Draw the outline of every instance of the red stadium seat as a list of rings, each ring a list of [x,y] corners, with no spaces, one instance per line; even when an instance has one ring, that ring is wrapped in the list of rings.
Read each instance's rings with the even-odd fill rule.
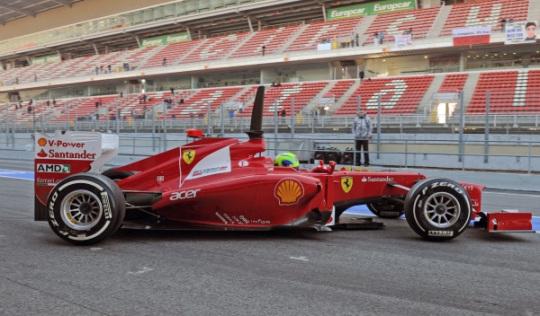
[[[488,0],[484,1],[476,1],[471,3],[452,6],[450,14],[447,19],[440,36],[450,35],[453,29],[463,27],[469,26],[486,25],[491,26],[493,31],[500,31],[502,28],[501,20],[510,18],[516,21],[523,21],[527,20],[529,0]]]

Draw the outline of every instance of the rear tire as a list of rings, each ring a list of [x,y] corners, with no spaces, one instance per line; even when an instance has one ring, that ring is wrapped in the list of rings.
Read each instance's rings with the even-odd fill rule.
[[[390,219],[396,219],[400,217],[404,213],[403,208],[403,204],[389,199],[381,199],[371,202],[367,203],[366,205],[369,210],[376,215],[381,218]]]
[[[461,234],[469,224],[472,209],[469,196],[464,188],[454,181],[446,179],[428,179],[419,182],[413,186],[407,195],[405,201],[405,211],[406,219],[410,227],[419,235],[424,238],[429,240],[440,241],[452,239]]]
[[[125,201],[122,191],[112,180],[102,175],[83,173],[68,177],[57,184],[50,194],[48,201],[48,221],[51,228],[60,238],[77,245],[87,245],[96,243],[114,234],[123,222],[125,215]]]

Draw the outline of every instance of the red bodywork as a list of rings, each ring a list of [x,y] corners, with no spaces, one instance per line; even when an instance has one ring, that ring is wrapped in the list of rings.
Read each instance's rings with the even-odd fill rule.
[[[115,169],[134,174],[116,183],[127,196],[150,195],[156,197],[148,207],[153,214],[178,226],[190,228],[255,230],[291,226],[310,226],[331,222],[331,211],[384,198],[403,199],[411,187],[426,176],[418,173],[389,171],[383,172],[334,170],[335,164],[317,167],[311,170],[298,170],[286,167],[275,167],[271,158],[262,157],[266,145],[261,137],[243,142],[228,138],[205,138],[194,142]],[[37,158],[35,164],[36,220],[46,220],[46,202],[53,185],[71,174],[89,171],[92,160],[64,160]],[[498,212],[487,215],[487,231],[531,231],[531,213]],[[468,193],[473,211],[472,220],[480,215],[483,186],[469,183],[461,183]],[[69,162],[71,166],[71,173],[42,173],[37,169],[40,164],[61,164]]]
[[[115,169],[135,174],[116,183],[127,194],[137,194],[145,192],[159,193],[161,197],[152,206],[152,212],[168,220],[185,226],[227,229],[266,229],[275,227],[311,225],[320,220],[329,218],[334,206],[343,208],[386,197],[403,198],[407,193],[406,188],[410,188],[418,181],[425,178],[422,174],[403,172],[333,171],[333,167],[316,168],[311,171],[298,170],[284,167],[274,167],[272,159],[260,156],[265,150],[264,139],[254,139],[242,142],[236,139],[218,138],[206,138]],[[473,202],[475,213],[480,211],[482,186],[467,184],[466,187]],[[207,160],[219,152],[230,158],[207,163]]]

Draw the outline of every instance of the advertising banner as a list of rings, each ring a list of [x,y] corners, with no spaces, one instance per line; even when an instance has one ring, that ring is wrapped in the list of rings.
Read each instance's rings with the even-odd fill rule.
[[[394,47],[396,48],[400,48],[412,45],[412,34],[404,34],[402,35],[394,35]]]
[[[56,62],[60,62],[61,60],[60,55],[56,53],[54,54],[36,57],[32,57],[32,64],[42,64]]]
[[[405,10],[411,10],[416,9],[416,0],[387,0],[383,1],[380,1],[362,4],[359,4],[327,9],[327,20],[333,20],[347,18],[381,14],[395,12]]]
[[[464,46],[475,45],[490,44],[491,26],[473,26],[471,27],[467,27],[457,28],[452,30],[453,40],[454,46]]]
[[[317,45],[317,50],[320,51],[328,51],[332,50],[332,43],[321,43]]]
[[[535,43],[538,38],[537,27],[538,23],[534,21],[530,21],[526,22],[521,22],[505,23],[505,44],[509,45],[510,44]]]
[[[88,171],[92,162],[98,158],[101,152],[101,137],[99,133],[86,133],[68,132],[64,134],[57,132],[56,134],[50,135],[46,135],[37,133],[35,139],[35,162],[34,166],[35,176],[34,182],[36,197],[44,206],[51,187],[55,185],[60,181],[71,174]]]
[[[142,47],[154,46],[170,44],[172,43],[189,41],[190,40],[189,35],[187,32],[182,32],[178,33],[170,34],[158,36],[146,38],[142,40]]]

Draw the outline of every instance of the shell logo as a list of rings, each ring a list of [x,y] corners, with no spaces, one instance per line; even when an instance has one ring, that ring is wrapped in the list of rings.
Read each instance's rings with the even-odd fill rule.
[[[280,206],[284,206],[293,205],[297,203],[302,198],[304,194],[304,190],[302,184],[296,180],[292,179],[284,179],[279,182],[276,186],[274,190],[274,194],[278,201]]]
[[[38,139],[37,144],[41,147],[42,147],[46,146],[47,142],[46,138],[42,137]]]

